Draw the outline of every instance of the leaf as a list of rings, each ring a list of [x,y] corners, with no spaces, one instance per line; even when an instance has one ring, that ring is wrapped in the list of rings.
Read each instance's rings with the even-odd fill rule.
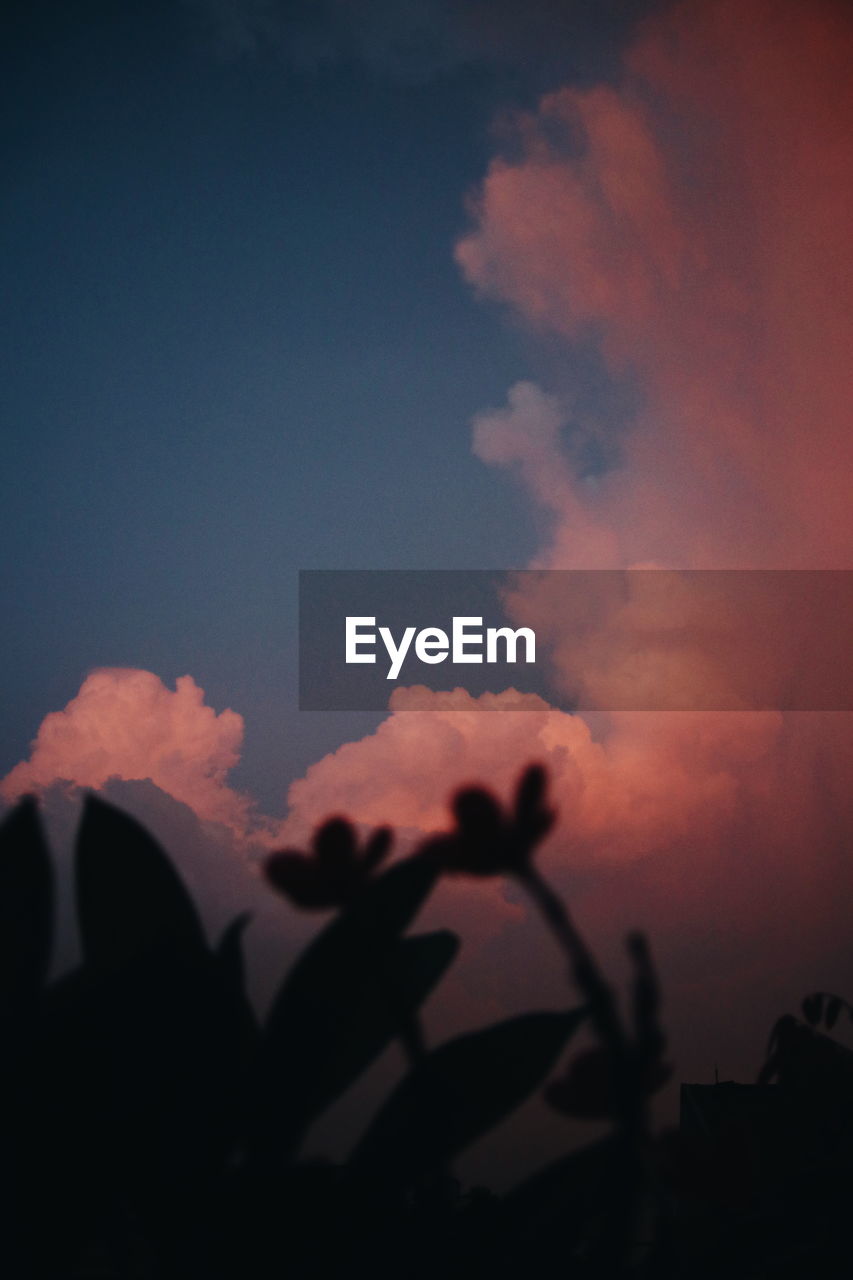
[[[155,955],[121,971],[85,965],[50,986],[44,1002],[35,1067],[34,1119],[46,1163],[57,1162],[71,1180],[89,1178],[103,1201],[113,1179],[144,1190],[146,1196],[157,1195],[162,1187],[185,1191],[194,1178],[220,1165],[236,1142],[248,1087],[247,1068],[257,1042],[232,991],[227,989],[210,955],[198,963],[177,963],[168,955]]]
[[[387,959],[385,948],[405,930],[435,883],[438,873],[436,866],[425,859],[411,858],[396,865],[370,883],[353,904],[334,919],[300,955],[282,984],[267,1021],[266,1034],[269,1039],[293,1038],[286,1026],[288,1008],[302,1003],[308,1006],[330,1001],[340,1005],[339,988],[363,983],[365,972],[372,976]]]
[[[251,912],[242,912],[225,929],[215,949],[219,969],[224,979],[233,989],[243,991],[245,987],[245,961],[243,951],[243,936],[252,919]]]
[[[207,950],[203,931],[195,906],[167,856],[140,824],[110,805],[89,795],[78,834],[76,858],[76,890],[82,948],[86,963],[97,968],[117,970],[151,953],[200,958]]]
[[[379,972],[366,973],[357,1001],[338,1022],[336,1038],[338,1043],[328,1054],[323,1074],[316,1075],[312,1089],[315,1115],[342,1093],[379,1055],[406,1025],[441,980],[459,951],[459,937],[443,929],[439,932],[399,940],[388,952],[387,962]]]
[[[28,796],[7,816],[0,827],[0,1010],[6,1016],[18,1017],[32,1007],[44,983],[50,962],[53,918],[53,878],[50,860],[35,801]]]
[[[823,1007],[823,997],[821,993],[815,993],[804,998],[802,1005],[802,1010],[803,1016],[807,1023],[812,1026],[817,1026],[821,1019]]]
[[[336,965],[327,964],[327,948],[318,946],[317,963],[297,966],[279,994],[265,1027],[256,1092],[256,1118],[252,1145],[256,1155],[279,1156],[295,1148],[314,1119],[377,1058],[394,1036],[400,1032],[444,974],[458,951],[458,938],[446,931],[404,939],[364,939],[347,932],[334,934],[343,944]]]
[[[842,1008],[843,1002],[839,997],[831,997],[828,1001],[826,1007],[824,1017],[826,1027],[831,1030],[837,1021]]]
[[[411,857],[395,864],[382,875],[371,880],[365,889],[347,910],[340,915],[324,933],[332,940],[338,930],[345,934],[351,931],[380,932],[386,936],[400,936],[409,925],[434,886],[440,871],[433,861],[425,858]]]
[[[50,1183],[46,1213],[68,1204],[73,1223],[109,1200],[117,1184],[129,1198],[139,1195],[148,1203],[185,1202],[188,1189],[223,1171],[242,1131],[250,1062],[257,1050],[257,1029],[244,992],[239,934],[246,921],[236,920],[224,937],[220,955],[207,950],[193,905],[164,854],[137,824],[97,802],[87,808],[88,823],[80,831],[77,869],[86,963],[50,986],[42,999],[26,1079],[16,1093],[23,1150],[35,1187]],[[124,938],[110,922],[111,911],[126,928]]]
[[[246,987],[245,959],[243,949],[243,935],[252,918],[250,912],[242,912],[227,926],[216,947],[213,956],[213,966],[222,988],[223,1002],[238,1034],[253,1056],[258,1047],[260,1030],[256,1014],[249,998]]]
[[[566,1012],[527,1014],[453,1040],[428,1055],[404,1079],[383,1106],[352,1155],[353,1169],[392,1179],[410,1179],[440,1166],[518,1107],[543,1082],[571,1036],[587,1015],[586,1008]]]
[[[419,993],[418,1006],[428,996],[454,960],[460,948],[459,938],[449,930],[439,930],[427,934],[417,935],[403,939],[398,957],[403,964],[389,975],[391,987],[396,989],[402,1004],[410,1001],[414,993]]]

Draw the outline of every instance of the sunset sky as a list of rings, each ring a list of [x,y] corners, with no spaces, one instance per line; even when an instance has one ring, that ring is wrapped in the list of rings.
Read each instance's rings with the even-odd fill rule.
[[[400,688],[388,715],[297,710],[297,574],[300,569],[703,568],[853,569],[853,238],[853,16],[842,0],[691,0],[686,5],[584,0],[360,0],[184,0],[66,5],[32,0],[3,19],[2,80],[5,108],[3,464],[4,719],[0,733],[0,796],[36,790],[58,805],[66,782],[102,789],[193,850],[184,872],[227,912],[235,866],[258,848],[301,839],[330,810],[400,826],[409,841],[446,823],[445,797],[461,780],[488,780],[504,796],[528,759],[549,765],[562,820],[542,859],[618,977],[620,937],[633,925],[647,928],[661,960],[679,1078],[750,1077],[773,1019],[817,986],[853,997],[850,936],[853,730],[851,713],[624,713],[585,719],[551,707],[497,714],[461,691],[454,711]],[[554,958],[513,896],[492,885],[447,890],[444,915],[470,942],[449,1024],[561,997]]]
[[[351,31],[345,5],[185,4],[23,4],[3,42],[6,160],[3,417],[6,437],[3,510],[4,592],[14,608],[3,638],[7,683],[0,769],[18,761],[44,714],[66,703],[90,669],[104,666],[149,669],[168,683],[190,672],[217,710],[233,705],[248,722],[241,776],[269,809],[280,811],[287,780],[354,730],[350,725],[294,718],[296,572],[302,567],[511,567],[525,564],[537,546],[536,515],[511,482],[471,456],[470,419],[547,361],[508,318],[478,304],[453,260],[453,244],[469,223],[464,206],[490,159],[494,118],[565,74],[550,44],[547,4],[528,37],[529,70],[515,61],[518,20],[506,5],[494,47],[476,6],[443,23],[440,8],[367,3]],[[612,64],[628,22],[588,17],[589,4],[557,23],[566,67],[587,77]],[[618,399],[589,352],[568,357],[591,405]]]

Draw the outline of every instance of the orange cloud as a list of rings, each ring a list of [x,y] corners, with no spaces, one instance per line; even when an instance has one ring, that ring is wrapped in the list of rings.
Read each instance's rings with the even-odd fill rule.
[[[474,206],[474,227],[457,245],[458,264],[479,293],[508,303],[533,325],[568,340],[592,337],[612,371],[637,379],[644,405],[625,440],[621,464],[591,483],[579,478],[566,437],[572,408],[530,382],[512,387],[507,407],[481,413],[474,421],[473,448],[486,463],[515,469],[535,502],[549,514],[553,533],[534,565],[559,568],[659,565],[703,568],[848,567],[853,563],[853,435],[848,428],[853,392],[853,245],[847,225],[853,194],[853,80],[853,23],[840,5],[770,0],[709,0],[670,8],[647,23],[616,87],[560,89],[517,118],[514,156],[493,161]],[[705,848],[753,811],[767,841],[778,837],[788,849],[822,827],[827,786],[847,820],[849,808],[833,760],[849,761],[850,717],[759,714],[614,715],[593,734],[583,720],[549,709],[489,714],[460,691],[458,709],[423,691],[397,692],[390,716],[375,733],[320,760],[290,789],[291,824],[307,826],[333,804],[370,823],[389,821],[421,830],[442,824],[444,795],[465,778],[482,778],[504,793],[526,759],[548,762],[569,828],[573,856],[624,857],[689,838]],[[638,678],[612,636],[601,646],[585,638],[588,674],[599,685]],[[653,633],[658,602],[636,598],[631,616]],[[688,683],[698,677],[689,656],[666,654],[674,678]],[[749,652],[743,664],[757,670],[776,655]],[[567,671],[579,656],[570,644],[563,658]]]
[[[484,411],[474,420],[473,449],[485,463],[512,469],[550,522],[550,534],[532,567],[849,568],[853,565],[853,436],[848,425],[853,394],[853,244],[848,225],[853,199],[853,20],[842,4],[773,0],[690,0],[648,21],[615,86],[560,89],[517,118],[511,154],[494,159],[472,206],[473,226],[456,247],[457,262],[479,295],[505,303],[541,332],[596,344],[611,373],[635,380],[641,408],[620,441],[620,464],[592,480],[580,477],[571,446],[579,431],[604,434],[613,424],[574,422],[572,404],[527,381],[512,388],[505,407]],[[598,941],[632,924],[648,925],[659,944],[669,991],[707,1077],[719,1045],[732,1044],[732,1007],[755,1054],[765,1024],[753,1021],[758,991],[767,991],[766,1022],[804,986],[844,982],[850,845],[853,840],[853,716],[848,714],[624,713],[587,722],[544,705],[523,712],[495,709],[516,694],[490,695],[490,711],[464,693],[431,695],[400,690],[379,730],[319,761],[290,790],[290,824],[307,826],[331,806],[371,823],[388,820],[420,831],[445,822],[444,794],[469,778],[484,781],[505,796],[522,764],[536,758],[549,765],[562,821],[543,852],[543,863],[570,884],[573,873],[588,887],[578,913]],[[588,637],[589,676],[599,683],[632,678],[618,645],[598,646]],[[637,599],[630,606],[653,630],[656,602]],[[687,682],[697,677],[689,665],[672,671]],[[751,665],[777,655],[748,653]]]
[[[388,822],[421,835],[448,826],[448,798],[462,783],[485,782],[502,798],[509,799],[523,764],[536,759],[547,766],[562,822],[549,844],[576,866],[640,857],[700,829],[709,837],[718,834],[745,800],[747,775],[756,791],[767,788],[767,770],[783,723],[780,715],[623,714],[612,718],[606,738],[597,742],[584,718],[555,709],[536,695],[520,695],[514,690],[474,697],[460,688],[448,695],[417,687],[394,692],[390,716],[365,739],[344,745],[311,766],[304,777],[291,784],[285,835],[298,843],[328,812],[331,804],[367,826]]]
[[[136,780],[149,779],[170,796],[188,805],[202,821],[221,823],[244,835],[250,824],[250,800],[227,786],[227,774],[238,761],[244,726],[242,717],[231,709],[218,714],[204,703],[204,692],[189,675],[178,678],[173,692],[155,674],[144,670],[113,668],[93,671],[64,709],[45,716],[32,747],[30,758],[18,764],[0,783],[0,794],[8,802],[29,791],[41,791],[59,779],[85,787],[102,788],[109,779]]]
[[[713,0],[679,6],[648,24],[616,88],[560,89],[517,120],[517,158],[493,161],[474,206],[474,225],[455,250],[463,273],[481,294],[509,303],[534,325],[572,340],[591,335],[613,371],[634,373],[645,405],[624,444],[623,461],[593,488],[565,478],[566,460],[553,436],[554,406],[527,386],[510,393],[510,406],[475,424],[475,450],[488,461],[518,465],[534,497],[554,512],[554,537],[539,562],[555,567],[613,567],[644,562],[696,567],[849,567],[853,548],[849,495],[853,445],[850,429],[853,247],[848,224],[853,198],[853,80],[853,25],[845,7],[831,3]]]

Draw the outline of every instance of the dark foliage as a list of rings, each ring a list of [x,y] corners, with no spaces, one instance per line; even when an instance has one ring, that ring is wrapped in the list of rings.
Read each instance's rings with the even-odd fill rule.
[[[0,828],[0,1214],[0,1259],[10,1280],[300,1280],[515,1277],[842,1275],[846,1254],[841,1223],[853,1189],[853,1056],[828,1034],[851,1006],[824,992],[806,997],[802,1022],[790,1017],[777,1023],[756,1094],[718,1092],[693,1104],[705,1110],[704,1129],[654,1137],[648,1126],[647,1097],[669,1077],[658,988],[648,946],[640,934],[627,940],[634,973],[626,1018],[561,900],[534,868],[533,853],[554,823],[544,771],[533,765],[521,777],[514,806],[505,813],[487,790],[471,787],[453,799],[454,829],[383,871],[392,833],[382,827],[361,846],[351,823],[335,817],[318,829],[309,854],[294,849],[270,856],[268,883],[303,908],[337,910],[287,974],[262,1026],[246,996],[243,942],[248,916],[236,918],[211,948],[194,905],[167,856],[137,822],[93,797],[86,804],[76,846],[74,881],[83,960],[75,970],[48,982],[55,911],[51,864],[34,801],[24,800]],[[449,932],[408,932],[440,875],[515,876],[556,937],[581,1000],[574,1008],[528,1014],[428,1047],[419,1010],[453,963],[460,942]],[[462,1193],[451,1161],[539,1090],[561,1116],[608,1122],[609,1136],[570,1152],[501,1198],[481,1188]],[[395,1039],[404,1051],[408,1068],[342,1166],[308,1162],[299,1154],[311,1126]],[[574,1034],[585,1023],[596,1042],[562,1061]]]

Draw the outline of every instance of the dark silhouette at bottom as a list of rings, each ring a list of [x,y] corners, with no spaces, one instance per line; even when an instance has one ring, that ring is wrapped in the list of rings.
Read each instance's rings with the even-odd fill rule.
[[[485,789],[469,788],[453,797],[454,828],[386,868],[393,833],[382,827],[361,844],[351,823],[336,816],[318,828],[309,853],[287,849],[267,859],[268,883],[300,907],[335,912],[286,975],[262,1026],[245,995],[241,916],[211,948],[191,899],[165,854],[138,823],[92,796],[86,803],[75,852],[75,889],[82,955],[79,967],[48,984],[54,928],[53,871],[34,800],[23,801],[0,827],[0,1263],[10,1280],[312,1280],[546,1277],[842,1277],[852,1272],[847,1210],[853,1191],[853,1056],[828,1034],[850,1006],[822,992],[805,999],[802,1019],[782,1018],[774,1030],[765,1067],[757,1085],[683,1086],[680,1130],[655,1136],[648,1125],[647,1098],[670,1077],[653,963],[643,935],[627,939],[633,974],[625,1016],[562,900],[534,866],[533,851],[555,823],[542,768],[523,772],[512,809],[504,810]],[[440,876],[512,876],[527,894],[564,954],[573,998],[567,1008],[532,1012],[428,1047],[419,1010],[451,965],[460,943],[451,932],[412,933],[409,928]],[[484,1189],[462,1190],[452,1171],[454,1158],[538,1090],[559,1115],[610,1121],[608,1136],[562,1157],[501,1197]],[[342,1165],[311,1162],[299,1155],[311,1126],[396,1038],[409,1065]],[[583,1024],[593,1033],[594,1046],[571,1054],[570,1043]]]

